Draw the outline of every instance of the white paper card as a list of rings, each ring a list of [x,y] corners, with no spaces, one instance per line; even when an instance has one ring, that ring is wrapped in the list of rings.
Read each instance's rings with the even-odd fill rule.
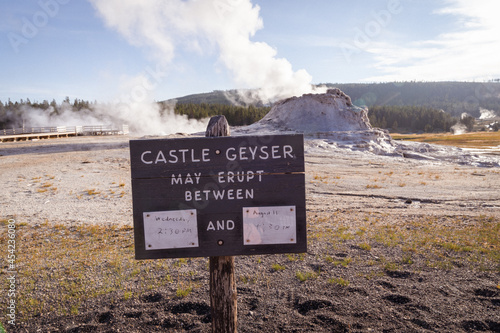
[[[143,212],[144,226],[145,244],[146,250],[171,249],[197,247],[199,246],[198,241],[197,216],[195,208],[190,210],[165,211],[149,212]]]
[[[272,244],[292,244],[296,243],[296,206],[270,206],[266,207],[243,207],[243,230],[244,236],[243,241],[245,245]]]

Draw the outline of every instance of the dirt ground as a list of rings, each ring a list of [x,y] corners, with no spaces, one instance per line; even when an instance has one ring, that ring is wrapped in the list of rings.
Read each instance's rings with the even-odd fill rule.
[[[306,147],[306,182],[308,229],[308,252],[304,254],[236,257],[236,273],[238,289],[238,331],[245,332],[500,332],[500,261],[498,244],[500,219],[500,169],[363,154],[356,152],[320,152]],[[0,143],[1,219],[12,218],[30,228],[59,222],[68,226],[82,224],[109,224],[132,225],[132,208],[128,137],[85,137],[34,142]],[[8,332],[209,332],[211,319],[209,298],[207,258],[193,258],[178,266],[175,259],[166,259],[169,274],[183,276],[193,287],[187,295],[176,295],[177,285],[167,283],[132,297],[123,298],[123,293],[115,291],[87,299],[79,305],[74,314],[40,313],[18,321],[16,326],[7,325],[2,305],[0,320]],[[1,280],[5,280],[7,267],[3,254]],[[476,245],[478,239],[492,239],[489,244]],[[494,235],[482,235],[483,230],[493,230]],[[160,275],[167,273],[160,270],[150,273]],[[473,241],[466,243],[467,232]],[[473,239],[472,230],[480,235]]]

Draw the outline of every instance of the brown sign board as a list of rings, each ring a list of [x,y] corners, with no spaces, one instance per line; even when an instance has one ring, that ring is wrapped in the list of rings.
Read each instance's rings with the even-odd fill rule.
[[[146,259],[221,256],[307,252],[306,235],[305,184],[303,135],[244,136],[201,138],[130,140],[130,146],[135,246],[136,259]]]

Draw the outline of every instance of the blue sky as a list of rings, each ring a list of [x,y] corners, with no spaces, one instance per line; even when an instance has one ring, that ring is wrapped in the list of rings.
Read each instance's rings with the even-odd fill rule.
[[[380,82],[397,80],[456,81],[481,81],[500,77],[500,24],[497,16],[500,11],[500,2],[493,0],[375,0],[368,1],[300,0],[186,0],[55,0],[25,1],[3,0],[0,13],[0,101],[29,98],[33,101],[52,100],[60,101],[66,96],[87,100],[110,101],[144,98],[162,100],[189,94],[238,88],[263,88],[269,98],[274,94],[288,95],[306,92],[309,83],[343,82]]]

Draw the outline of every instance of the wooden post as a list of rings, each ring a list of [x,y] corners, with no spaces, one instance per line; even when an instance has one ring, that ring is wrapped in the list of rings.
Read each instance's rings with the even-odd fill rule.
[[[230,333],[237,332],[237,292],[235,280],[234,257],[232,256],[209,257],[210,265],[210,297],[212,321],[212,333]],[[206,133],[206,137],[230,136],[230,130],[225,116],[219,115],[211,118],[207,127]]]
[[[212,324],[212,332],[215,333],[237,332],[237,294],[234,270],[234,256],[220,256],[218,257],[210,257],[210,293]]]

